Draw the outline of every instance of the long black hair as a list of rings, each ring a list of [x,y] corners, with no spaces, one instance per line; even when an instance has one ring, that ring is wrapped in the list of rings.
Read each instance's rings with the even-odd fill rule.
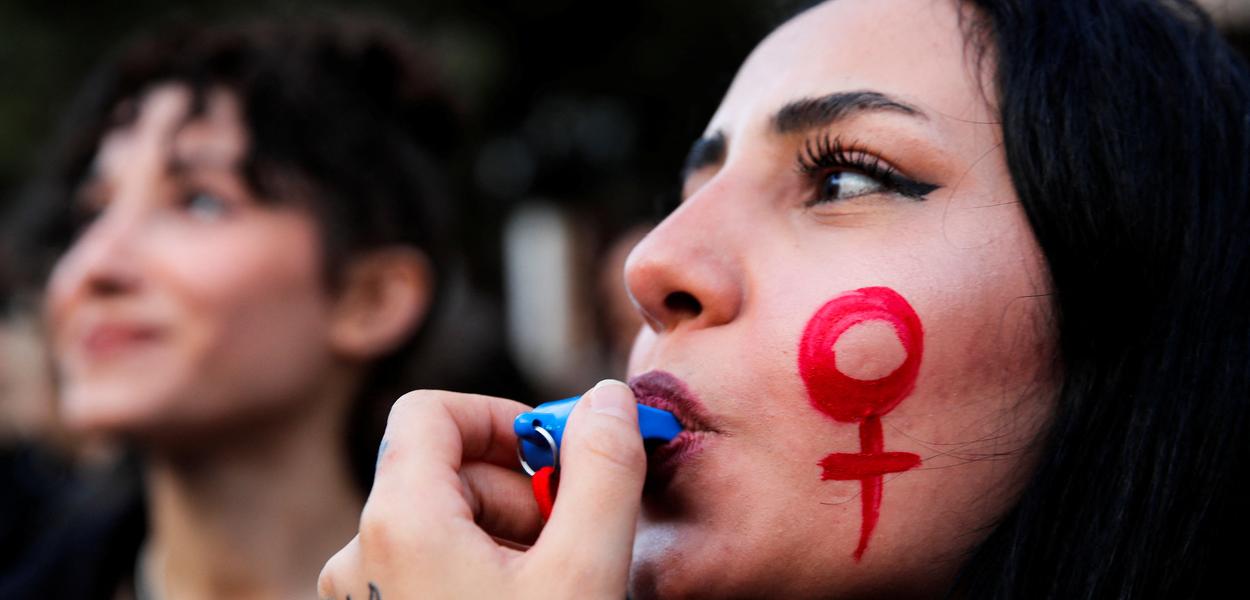
[[[369,250],[393,246],[417,248],[426,255],[435,273],[435,299],[426,321],[436,318],[447,268],[454,261],[446,239],[454,224],[442,166],[456,146],[457,110],[440,85],[434,65],[406,32],[375,19],[338,14],[283,20],[260,18],[238,23],[169,25],[127,45],[94,72],[72,106],[44,162],[45,171],[30,184],[9,233],[16,239],[18,276],[32,288],[41,285],[55,261],[72,244],[82,225],[74,215],[74,197],[105,133],[135,117],[131,108],[153,85],[185,83],[194,93],[192,116],[202,110],[206,93],[221,86],[238,96],[251,142],[240,173],[263,201],[297,204],[312,213],[320,231],[325,284],[334,290],[347,263]],[[358,396],[348,433],[354,475],[364,490],[371,484],[377,443],[390,401],[425,382],[412,380],[421,336],[414,334],[401,346],[373,363]]]
[[[1006,157],[1014,186],[1047,261],[1052,282],[1062,383],[1052,424],[1042,441],[1040,462],[1017,505],[1000,520],[964,566],[955,594],[973,598],[1064,598],[1216,597],[1240,576],[1241,543],[1250,535],[1246,478],[1250,473],[1250,96],[1250,75],[1240,58],[1222,40],[1206,15],[1186,0],[966,0],[976,14],[965,21],[970,47],[994,72]]]

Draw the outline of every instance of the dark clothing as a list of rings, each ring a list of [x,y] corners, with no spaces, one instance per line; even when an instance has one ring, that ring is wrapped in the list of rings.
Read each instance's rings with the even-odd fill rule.
[[[3,543],[0,552],[0,597],[7,600],[42,599],[112,599],[121,585],[129,586],[139,548],[145,534],[146,521],[136,469],[129,463],[82,481],[65,478],[58,481],[51,479],[45,465],[34,463],[27,450],[5,451],[0,484],[13,493],[0,500],[3,517],[0,527]]]

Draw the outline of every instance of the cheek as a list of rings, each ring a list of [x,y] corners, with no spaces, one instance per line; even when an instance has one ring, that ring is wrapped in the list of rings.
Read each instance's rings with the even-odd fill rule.
[[[1022,402],[1028,398],[1049,396],[1053,375],[1050,362],[1055,336],[1050,307],[1049,284],[1044,261],[1021,215],[1012,214],[982,228],[983,232],[997,231],[997,237],[986,245],[960,250],[944,262],[932,264],[929,275],[958,285],[933,286],[924,299],[925,323],[933,343],[929,349],[921,382],[926,413],[944,422],[929,425],[941,443],[962,443],[983,439],[1003,439],[1007,433],[1014,439],[1029,440],[1034,431],[1032,408],[1047,409],[1048,403]],[[909,412],[920,407],[908,406],[902,412]],[[979,211],[984,215],[1002,208]]]
[[[317,269],[318,265],[314,239],[299,232],[283,232],[268,239],[263,235],[234,235],[208,243],[176,245],[162,255],[164,259],[161,271],[165,273],[169,291],[189,310],[202,317],[225,322],[263,310],[271,310],[284,303],[294,309],[321,295]]]
[[[862,519],[859,540],[852,555],[857,562],[864,556],[879,520],[884,493],[884,476],[909,471],[921,464],[920,456],[908,452],[888,451],[881,419],[913,392],[923,353],[924,332],[919,317],[903,297],[890,288],[870,286],[842,294],[825,303],[808,322],[800,342],[798,368],[812,406],[818,411],[840,423],[854,424],[858,429],[860,447],[858,452],[834,452],[821,459],[821,480],[859,482],[861,489]]]
[[[923,354],[923,329],[916,313],[903,297],[889,287],[869,287],[844,293],[829,301],[816,312],[805,327],[799,348],[798,369],[812,404],[819,411],[839,422],[855,423],[871,417],[878,418],[890,411],[910,393],[914,387]]]
[[[871,320],[852,326],[835,341],[833,348],[835,358],[834,369],[853,379],[865,381],[877,380],[885,377],[897,370],[907,359],[907,351],[899,341],[896,331],[888,322],[877,320]]]
[[[164,255],[165,290],[174,312],[186,378],[203,379],[217,389],[239,388],[232,396],[275,395],[312,373],[327,352],[328,304],[320,279],[320,265],[315,236],[310,227],[257,228],[200,244],[186,243]]]
[[[285,304],[295,311],[310,300],[319,299],[323,292],[318,284],[314,265],[287,257],[270,255],[261,257],[253,256],[223,264],[201,263],[203,267],[181,280],[177,293],[185,299],[185,306],[199,312],[202,316],[219,318],[224,322],[258,312],[274,310]]]

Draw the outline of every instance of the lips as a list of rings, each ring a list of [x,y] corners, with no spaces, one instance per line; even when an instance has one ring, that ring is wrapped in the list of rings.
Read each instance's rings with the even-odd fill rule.
[[[140,345],[156,340],[159,336],[158,330],[153,327],[132,323],[109,322],[99,324],[89,327],[81,339],[81,348],[87,356],[97,359],[108,357]]]
[[[683,427],[683,432],[664,445],[649,449],[646,489],[650,492],[667,486],[682,466],[698,455],[703,448],[709,435],[718,433],[713,419],[681,380],[669,373],[662,371],[653,371],[631,378],[629,384],[640,404],[671,412]]]
[[[672,412],[685,431],[710,431],[714,429],[708,424],[710,419],[702,405],[689,391],[684,382],[668,372],[655,370],[648,372],[630,379],[629,384],[640,404]]]

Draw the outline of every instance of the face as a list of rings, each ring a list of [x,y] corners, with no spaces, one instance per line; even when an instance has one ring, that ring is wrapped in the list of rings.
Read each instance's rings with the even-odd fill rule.
[[[203,114],[189,115],[193,99],[188,88],[173,84],[155,87],[138,101],[135,121],[104,136],[91,175],[80,190],[80,208],[96,215],[56,266],[49,285],[46,310],[61,387],[61,412],[71,426],[84,430],[183,440],[298,407],[297,398],[315,396],[318,377],[332,362],[325,338],[330,308],[321,278],[319,240],[313,219],[303,211],[289,206],[261,205],[238,173],[249,143],[235,96],[221,89],[207,94]]]
[[[636,342],[629,369],[642,402],[672,408],[688,431],[653,457],[630,577],[634,597],[831,597],[932,595],[950,583],[964,556],[1012,502],[1034,459],[1029,450],[1051,413],[1053,386],[1047,274],[1007,173],[988,72],[979,71],[963,35],[956,3],[930,0],[840,0],[814,8],[772,33],[747,60],[689,159],[683,204],[635,249],[626,266],[626,281],[647,323]]]

